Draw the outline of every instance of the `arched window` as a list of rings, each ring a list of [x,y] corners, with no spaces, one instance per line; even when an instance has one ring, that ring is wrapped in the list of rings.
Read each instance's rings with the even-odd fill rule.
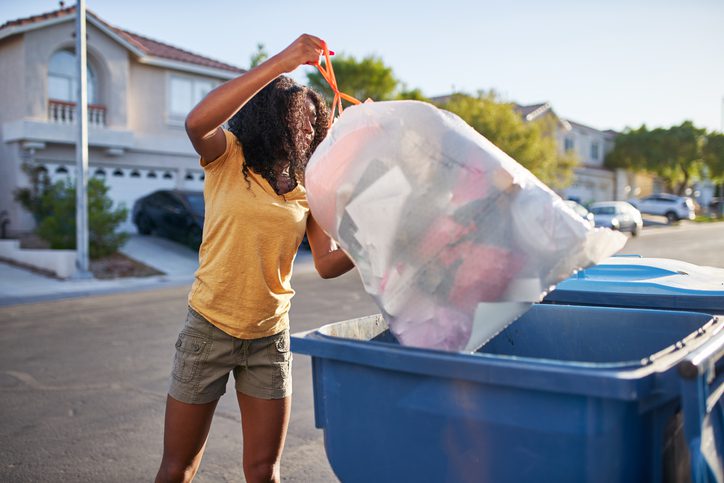
[[[50,60],[48,68],[48,97],[50,99],[68,102],[75,102],[77,94],[77,83],[76,62],[74,53],[67,50],[61,50],[54,53]],[[96,75],[89,62],[87,65],[87,82],[88,104],[95,104],[99,102],[96,96],[97,87],[96,82]]]

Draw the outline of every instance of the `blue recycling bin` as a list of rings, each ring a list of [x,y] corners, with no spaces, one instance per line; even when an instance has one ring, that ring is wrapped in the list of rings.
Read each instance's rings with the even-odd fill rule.
[[[474,354],[454,353],[398,346],[383,320],[379,315],[335,323],[292,337],[292,351],[312,356],[316,427],[323,429],[326,454],[334,471],[342,482],[396,481],[435,482],[449,481],[516,482],[645,482],[680,481],[690,476],[695,482],[722,479],[723,425],[719,401],[724,391],[724,371],[716,369],[724,357],[724,320],[695,312],[538,304]],[[676,435],[686,435],[683,443],[678,445]]]
[[[542,303],[628,307],[695,311],[716,314],[724,314],[724,269],[699,266],[671,259],[646,258],[638,256],[615,256],[599,264],[579,272],[561,283],[544,299]]]

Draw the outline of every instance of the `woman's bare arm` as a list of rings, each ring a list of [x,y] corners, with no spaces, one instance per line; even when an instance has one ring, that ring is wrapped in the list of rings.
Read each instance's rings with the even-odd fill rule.
[[[188,136],[197,153],[206,161],[212,161],[220,156],[226,150],[226,139],[219,127],[231,118],[252,97],[278,76],[292,71],[301,65],[317,62],[324,49],[324,40],[304,33],[285,49],[263,63],[240,76],[224,83],[213,90],[193,108],[186,119],[185,125]]]
[[[320,276],[326,279],[338,277],[352,269],[355,266],[346,253],[337,247],[335,242],[325,233],[310,213],[307,223],[307,236],[313,256],[315,267]]]

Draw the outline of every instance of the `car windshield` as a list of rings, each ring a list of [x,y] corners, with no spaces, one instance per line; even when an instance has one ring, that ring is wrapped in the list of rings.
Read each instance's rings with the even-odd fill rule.
[[[192,213],[202,216],[204,215],[204,199],[202,193],[185,193],[183,196],[189,205],[191,209]]]
[[[595,207],[595,206],[591,208],[591,212],[595,215],[614,215],[615,213],[615,207],[611,206],[601,206]]]

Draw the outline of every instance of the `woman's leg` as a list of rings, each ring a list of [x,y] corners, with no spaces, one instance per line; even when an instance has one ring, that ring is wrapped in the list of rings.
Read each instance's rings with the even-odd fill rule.
[[[161,465],[156,478],[156,483],[175,482],[190,482],[198,470],[203,454],[212,419],[218,400],[203,404],[187,404],[168,396],[166,406],[164,433],[164,447]]]
[[[290,416],[291,402],[291,396],[281,399],[261,399],[250,396],[237,391],[237,396],[241,413],[243,437],[243,468],[247,483],[268,482],[280,482],[280,461],[285,441]]]

